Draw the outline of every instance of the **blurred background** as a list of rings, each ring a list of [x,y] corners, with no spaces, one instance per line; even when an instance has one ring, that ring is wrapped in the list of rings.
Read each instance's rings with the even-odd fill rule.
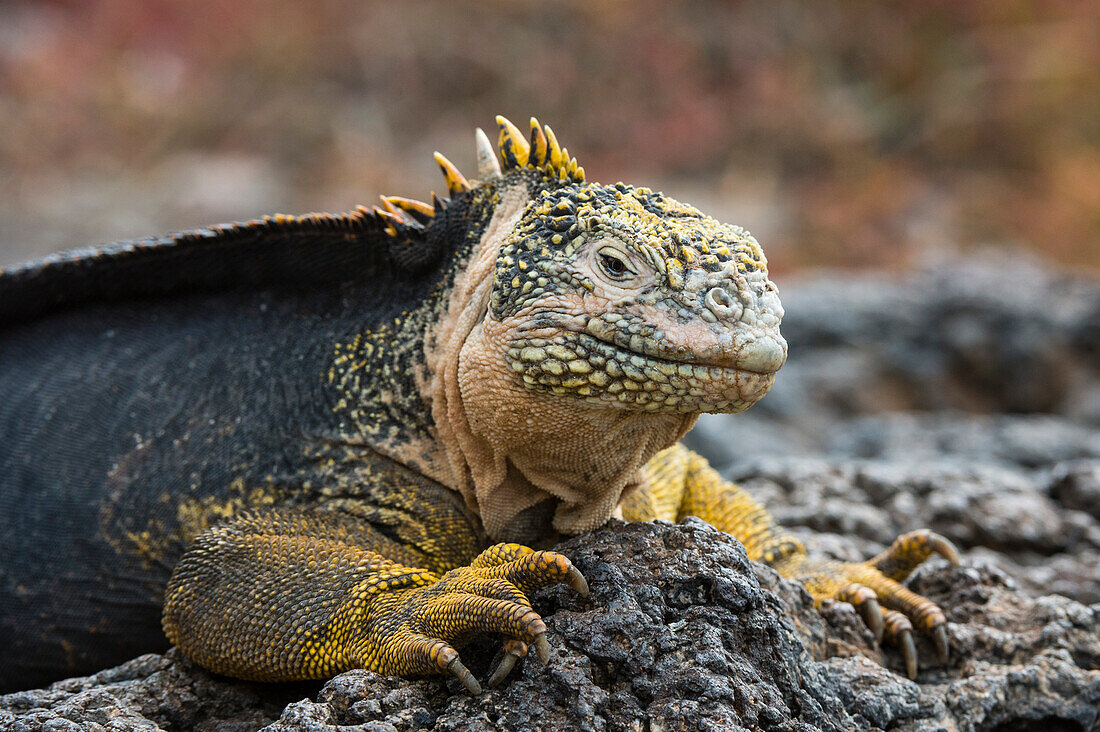
[[[1095,273],[1100,271],[1100,4],[1057,0],[803,3],[797,0],[665,2],[310,2],[103,0],[96,2],[0,2],[0,266],[60,249],[277,212],[343,211],[387,193],[421,197],[442,186],[430,152],[439,149],[472,174],[474,125],[491,127],[498,112],[523,125],[531,114],[551,125],[594,180],[650,185],[755,232],[779,275],[812,266],[904,269],[930,250],[954,252],[988,246],[1032,249],[1044,259]]]

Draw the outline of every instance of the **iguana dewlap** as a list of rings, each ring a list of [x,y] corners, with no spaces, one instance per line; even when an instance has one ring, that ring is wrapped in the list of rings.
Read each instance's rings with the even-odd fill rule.
[[[897,583],[932,553],[957,557],[947,541],[925,530],[907,534],[881,555],[863,563],[815,562],[752,498],[678,443],[702,412],[741,412],[765,395],[786,357],[781,305],[761,248],[748,232],[646,188],[591,183],[550,131],[532,119],[529,137],[500,117],[497,148],[478,131],[479,181],[469,181],[438,153],[450,197],[426,203],[394,197],[346,215],[283,216],[63,254],[0,273],[0,656],[0,690],[34,686],[165,647],[164,635],[199,663],[218,672],[260,681],[317,678],[359,666],[390,674],[452,673],[477,690],[455,649],[476,633],[499,634],[506,650],[494,684],[532,647],[545,658],[545,626],[527,598],[538,587],[563,580],[584,593],[585,580],[563,555],[526,548],[597,527],[616,514],[630,520],[699,516],[743,541],[750,556],[804,582],[818,603],[831,598],[853,601],[877,635],[898,644],[915,675],[913,625],[932,634],[942,655],[947,653],[944,614]]]

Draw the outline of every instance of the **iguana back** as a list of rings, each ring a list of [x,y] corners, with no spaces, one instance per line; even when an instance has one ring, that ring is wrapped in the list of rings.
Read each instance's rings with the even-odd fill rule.
[[[395,255],[393,237],[383,236],[375,215],[364,211],[345,216],[283,217],[80,251],[0,273],[0,557],[0,647],[7,659],[21,659],[17,676],[0,678],[0,689],[56,679],[58,667],[77,673],[167,645],[159,624],[164,585],[189,539],[212,519],[247,505],[308,503],[301,476],[326,457],[322,448],[342,428],[332,406],[338,397],[325,379],[337,344],[424,306],[448,276],[441,260],[454,254],[437,248],[431,267]],[[427,410],[410,408],[392,418],[408,429],[425,428]],[[96,643],[87,644],[88,629],[94,629]]]

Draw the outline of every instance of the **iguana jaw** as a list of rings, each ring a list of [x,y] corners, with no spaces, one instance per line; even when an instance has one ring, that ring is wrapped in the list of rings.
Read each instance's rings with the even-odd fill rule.
[[[786,359],[786,344],[775,326],[722,325],[671,315],[663,304],[620,304],[593,295],[555,295],[498,322],[490,318],[484,324],[484,333],[501,352],[508,370],[531,391],[581,402],[591,408],[617,408],[654,413],[740,412],[757,402],[771,388],[775,373]]]
[[[515,533],[519,516],[528,509],[549,499],[554,500],[553,529],[568,534],[590,530],[607,522],[624,494],[640,480],[639,471],[654,454],[674,443],[688,431],[699,415],[695,412],[651,412],[622,408],[617,404],[596,405],[581,399],[529,389],[506,364],[490,322],[482,322],[463,346],[459,369],[464,419],[480,452],[467,454],[477,498],[478,511],[489,535],[502,540],[531,541],[531,537]]]

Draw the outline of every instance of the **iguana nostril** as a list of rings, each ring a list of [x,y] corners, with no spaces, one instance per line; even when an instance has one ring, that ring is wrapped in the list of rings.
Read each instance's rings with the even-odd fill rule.
[[[726,289],[719,287],[715,287],[708,291],[704,298],[704,302],[707,308],[719,318],[738,320],[741,316],[744,307],[739,307],[739,303],[735,302]]]
[[[714,311],[719,311],[723,312],[728,311],[732,304],[732,300],[724,288],[718,287],[714,287],[709,291],[705,297],[705,301],[708,308]]]

